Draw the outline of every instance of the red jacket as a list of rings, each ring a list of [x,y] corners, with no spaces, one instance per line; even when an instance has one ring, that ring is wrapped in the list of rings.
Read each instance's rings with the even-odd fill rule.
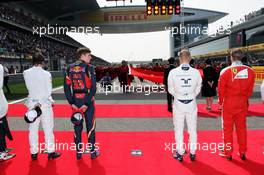
[[[221,71],[218,85],[219,101],[218,101],[220,105],[224,104],[224,107],[225,105],[227,109],[232,109],[232,112],[237,112],[241,110],[247,109],[247,102],[248,98],[252,95],[254,85],[255,75],[254,70],[249,67],[244,65],[243,66],[241,62],[237,61],[233,63],[232,64],[232,65],[226,68]]]

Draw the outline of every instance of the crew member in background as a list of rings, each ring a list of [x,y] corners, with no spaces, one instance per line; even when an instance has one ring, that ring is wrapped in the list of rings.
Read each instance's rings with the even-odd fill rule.
[[[177,152],[173,155],[175,159],[180,160],[178,161],[183,161],[183,155],[185,152],[183,138],[184,124],[186,119],[188,130],[189,136],[190,154],[190,158],[192,162],[196,159],[197,129],[197,109],[196,96],[200,93],[202,80],[200,73],[197,69],[192,68],[189,63],[190,63],[191,57],[189,50],[182,50],[180,53],[180,61],[181,65],[178,67],[170,71],[168,79],[168,92],[173,95],[174,99],[173,110],[173,119],[177,148]]]
[[[111,91],[112,85],[112,80],[109,74],[109,72],[106,72],[104,77],[100,80],[101,86],[105,89],[103,90]]]
[[[8,103],[4,95],[3,91],[2,87],[3,89],[4,69],[3,67],[0,63],[0,162],[8,160],[16,156],[15,155],[8,152],[12,150],[13,149],[7,149],[6,141],[6,137],[8,137],[9,140],[13,140],[13,138],[8,126],[7,118],[6,117],[8,109]]]
[[[167,93],[167,110],[170,112],[172,112],[172,107],[173,97],[168,91],[168,76],[171,70],[175,68],[176,68],[175,63],[175,59],[176,58],[172,57],[168,59],[169,65],[166,69],[165,67],[164,74],[163,83],[165,86]]]
[[[206,106],[207,104],[206,110],[209,110],[209,112],[212,108],[213,101],[213,97],[216,96],[216,90],[218,78],[217,73],[212,65],[212,63],[210,59],[207,59],[205,62],[206,66],[203,70],[203,75],[202,92],[202,96],[205,97],[206,97]]]
[[[224,150],[224,154],[220,153],[221,156],[225,156],[228,160],[232,160],[233,144],[233,129],[235,124],[239,148],[239,155],[243,161],[246,159],[247,143],[247,134],[246,117],[248,109],[248,99],[252,94],[254,85],[254,81],[255,75],[253,70],[249,67],[242,64],[241,60],[244,54],[241,49],[236,49],[231,52],[231,66],[227,67],[221,71],[218,86],[219,99],[218,100],[219,104],[223,107],[222,115],[223,119],[223,128]]]
[[[29,94],[25,104],[29,111],[33,109],[37,106],[41,108],[42,113],[41,116],[29,124],[29,138],[31,157],[32,160],[36,160],[38,156],[39,149],[38,148],[38,130],[40,121],[41,121],[45,136],[45,142],[46,150],[48,154],[48,159],[54,159],[60,157],[61,153],[55,152],[55,147],[53,130],[54,126],[54,116],[52,106],[53,101],[51,96],[52,90],[52,78],[50,72],[43,70],[44,64],[44,56],[40,53],[36,53],[33,57],[33,67],[24,71],[23,74],[27,90]]]
[[[91,58],[92,60],[91,52],[89,48],[79,48],[77,51],[77,55],[78,59],[75,63],[71,64],[68,68],[65,75],[64,86],[64,91],[69,104],[72,106],[73,111],[73,115],[71,119],[74,125],[74,140],[77,148],[76,151],[76,158],[80,160],[84,151],[82,148],[82,139],[83,121],[83,117],[85,120],[87,131],[88,142],[91,146],[89,151],[91,155],[91,159],[95,159],[99,155],[99,151],[97,149],[95,144],[96,140],[95,135],[95,118],[94,114],[95,110],[94,103],[94,98],[96,91],[96,79],[94,67],[90,64]],[[82,114],[80,118],[76,117],[76,113]]]
[[[123,93],[127,92],[128,81],[128,77],[129,69],[127,65],[127,63],[124,59],[122,62],[122,64],[119,69],[119,73],[118,77],[120,84],[121,88],[122,86]]]

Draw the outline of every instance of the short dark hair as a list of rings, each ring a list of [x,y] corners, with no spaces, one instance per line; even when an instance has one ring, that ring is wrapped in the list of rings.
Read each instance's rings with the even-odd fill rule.
[[[208,65],[212,65],[212,63],[211,59],[206,59],[205,63]]]
[[[240,49],[234,49],[231,51],[231,55],[233,58],[233,60],[237,60],[241,61],[244,56],[244,54],[242,50]]]
[[[40,52],[36,53],[33,55],[33,65],[39,64],[43,64],[43,63],[45,59],[43,55],[41,54],[43,53],[38,53]]]
[[[191,66],[194,66],[195,60],[193,59],[191,59],[189,63]]]
[[[168,60],[169,64],[174,64],[175,62],[175,58],[174,57],[170,57]]]
[[[89,48],[83,47],[79,47],[81,48],[78,48],[76,53],[77,57],[78,58],[82,57],[80,56],[87,53],[91,53],[91,50]]]

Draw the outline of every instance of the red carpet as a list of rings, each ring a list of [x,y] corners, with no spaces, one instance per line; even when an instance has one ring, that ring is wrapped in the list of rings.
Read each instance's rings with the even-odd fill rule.
[[[189,158],[185,156],[184,162],[180,163],[173,159],[170,151],[165,151],[165,143],[174,143],[174,137],[173,132],[97,132],[97,140],[100,144],[101,156],[92,162],[87,155],[79,161],[75,160],[75,151],[62,151],[62,158],[55,160],[47,161],[47,155],[39,154],[39,160],[32,162],[30,158],[28,146],[28,139],[27,132],[21,131],[13,132],[15,141],[11,142],[9,146],[15,148],[14,152],[17,153],[16,158],[7,162],[0,163],[0,175],[13,175],[17,174],[22,175],[103,175],[159,175],[182,174],[187,175],[192,174],[205,175],[209,174],[214,175],[232,175],[236,174],[243,175],[263,175],[264,159],[263,151],[264,139],[264,130],[257,130],[253,131],[248,131],[248,159],[244,162],[236,155],[233,156],[233,161],[228,161],[214,153],[207,151],[197,151],[197,162],[190,162]],[[202,131],[198,133],[198,140],[200,144],[210,143],[214,142],[219,143],[221,139],[221,131]],[[70,132],[55,132],[56,143],[71,143],[74,135]],[[142,150],[142,157],[131,157],[129,152],[133,149],[138,149]],[[213,151],[214,145],[211,146]],[[234,150],[237,151],[237,146]]]
[[[171,117],[171,113],[167,112],[167,108],[166,104],[121,104],[123,105],[117,104],[97,104],[96,107],[96,117],[103,118],[101,117],[108,118],[132,118],[130,117],[137,118],[154,118],[167,117]],[[213,110],[209,112],[205,109],[205,104],[199,104],[198,107],[199,110],[198,115],[201,117],[218,117],[221,115],[221,111],[218,110],[218,105],[213,105]],[[8,116],[13,117],[22,117],[26,111],[26,107],[22,104],[9,104]],[[56,117],[69,117],[71,114],[71,109],[69,105],[60,104],[56,104],[54,107],[54,113]],[[251,116],[255,116],[264,117],[264,104],[250,104],[248,115]]]

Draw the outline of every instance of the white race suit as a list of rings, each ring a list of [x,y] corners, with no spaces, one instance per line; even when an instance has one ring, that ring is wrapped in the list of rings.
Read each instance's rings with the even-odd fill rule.
[[[184,122],[186,118],[189,136],[189,146],[191,154],[195,154],[197,141],[197,108],[196,97],[199,93],[201,88],[202,79],[200,74],[198,70],[193,68],[188,64],[182,64],[177,68],[173,69],[169,74],[168,81],[168,92],[174,96],[173,113],[173,121],[175,133],[175,137],[177,148],[179,154],[183,155],[187,146],[184,146],[183,140]]]
[[[27,100],[25,104],[30,111],[35,105],[39,104],[41,105],[42,115],[33,123],[29,124],[29,136],[30,150],[31,154],[35,154],[39,152],[38,137],[38,131],[40,120],[42,123],[42,127],[44,131],[45,139],[45,145],[43,144],[41,145],[41,149],[47,149],[47,153],[51,153],[55,151],[54,138],[53,130],[54,124],[54,119],[52,105],[52,100],[51,96],[52,90],[52,79],[51,74],[47,71],[43,70],[43,68],[34,66],[34,67],[24,71],[23,74],[27,89],[29,94]]]
[[[4,117],[7,113],[8,109],[8,103],[4,95],[3,89],[3,85],[4,71],[3,67],[0,63],[0,119]]]

